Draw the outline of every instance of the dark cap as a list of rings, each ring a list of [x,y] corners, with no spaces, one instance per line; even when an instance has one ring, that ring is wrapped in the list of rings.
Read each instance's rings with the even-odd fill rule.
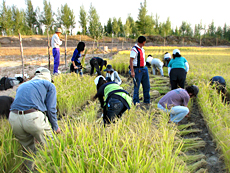
[[[106,69],[103,71],[114,71],[114,68],[113,70],[112,65],[107,65]]]

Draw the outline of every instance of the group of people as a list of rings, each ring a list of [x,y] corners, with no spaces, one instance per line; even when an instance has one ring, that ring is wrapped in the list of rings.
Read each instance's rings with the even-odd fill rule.
[[[9,121],[15,135],[15,136],[22,145],[24,150],[23,155],[27,156],[26,152],[29,151],[36,154],[35,139],[41,144],[45,144],[47,135],[51,140],[53,138],[52,131],[58,133],[62,132],[57,123],[57,115],[56,102],[57,102],[55,85],[51,81],[51,76],[50,72],[47,68],[41,67],[35,71],[34,77],[32,80],[25,82],[18,87],[15,99],[11,99],[4,97],[0,97],[0,101],[3,100],[10,103],[4,107],[8,107],[8,112],[4,112],[4,114],[8,114]],[[139,97],[139,91],[140,85],[142,83],[144,99],[144,104],[150,104],[150,86],[148,69],[146,65],[153,66],[153,74],[156,74],[154,70],[158,67],[162,68],[163,63],[149,55],[145,62],[145,52],[144,47],[147,39],[143,36],[139,36],[136,45],[131,49],[130,56],[130,74],[133,79],[134,87],[133,98],[120,86],[122,82],[117,72],[112,67],[112,65],[107,65],[107,61],[97,57],[92,58],[90,61],[91,68],[90,75],[94,75],[94,68],[96,68],[97,76],[94,81],[97,89],[97,92],[93,98],[94,99],[99,99],[103,114],[102,114],[104,125],[112,123],[116,121],[116,118],[121,118],[123,113],[131,108],[132,103],[137,106],[140,102]],[[189,69],[188,63],[186,59],[182,57],[179,50],[175,49],[172,53],[173,59],[171,59],[170,54],[166,56],[166,58],[170,80],[172,90],[162,97],[158,103],[158,108],[163,111],[170,114],[170,118],[169,122],[179,123],[185,116],[189,114],[189,110],[187,107],[190,98],[196,97],[199,91],[198,87],[194,85],[188,86],[184,89],[186,75]],[[73,54],[71,61],[70,71],[82,74],[81,64],[79,59],[85,48],[85,42],[79,42]],[[225,80],[220,76],[216,76],[211,79],[211,85],[217,84],[223,86],[218,88],[222,92],[226,92],[225,88],[226,86]],[[29,170],[33,170],[34,164],[31,160],[26,160],[26,165]],[[58,47],[54,47],[53,54],[58,58]],[[101,75],[102,67],[106,67],[105,71],[106,73],[105,77]],[[55,63],[54,73],[56,73],[58,63]],[[161,74],[163,77],[163,69],[160,69]]]

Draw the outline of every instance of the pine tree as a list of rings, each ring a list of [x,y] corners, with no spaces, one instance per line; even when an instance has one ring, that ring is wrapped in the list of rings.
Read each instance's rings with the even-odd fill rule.
[[[3,0],[2,8],[0,12],[0,24],[1,34],[5,35],[5,34],[9,35],[12,34],[13,25],[12,16],[13,18],[12,13],[12,11],[10,7],[6,6],[5,1]]]
[[[48,29],[49,29],[49,33],[53,33],[52,31],[52,27],[54,23],[54,13],[52,11],[52,7],[50,1],[48,4],[47,0],[44,0],[43,3],[44,7],[43,8],[43,13],[42,11],[40,22],[46,26],[46,30]],[[46,31],[44,32],[47,33]]]
[[[36,17],[36,12],[34,10],[31,0],[26,0],[27,9],[26,10],[26,23],[28,27],[29,31],[28,30],[28,34],[34,34],[35,32],[35,26],[37,22]]]
[[[13,21],[12,19],[13,23],[13,33],[14,35],[18,35],[18,33],[25,34],[24,31],[24,22],[23,22],[25,15],[25,13],[22,9],[21,11],[15,6],[13,6],[12,9],[12,15],[13,15],[12,17]]]

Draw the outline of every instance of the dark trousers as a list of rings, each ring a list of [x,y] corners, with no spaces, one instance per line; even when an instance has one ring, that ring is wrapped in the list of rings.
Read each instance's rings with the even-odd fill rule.
[[[173,68],[172,70],[171,68],[170,75],[170,80],[171,86],[171,90],[176,89],[180,87],[180,88],[184,88],[186,78],[186,74],[187,74],[185,70],[186,69],[180,68]]]
[[[70,72],[74,72],[78,74],[78,73],[82,76],[83,75],[82,70],[80,67],[82,66],[80,65],[75,65],[80,68],[78,69],[74,69],[73,63],[71,63],[70,68]],[[75,64],[76,64],[76,63],[75,62]]]
[[[107,110],[104,110],[104,115],[103,117],[104,125],[107,124],[113,123],[115,122],[115,118],[119,118],[123,115],[121,114],[127,110],[127,109],[124,105],[119,99],[115,98],[110,98],[108,102],[108,103],[105,108]]]
[[[91,76],[94,72],[94,68],[96,68],[96,71],[98,75],[101,75],[101,72],[99,68],[99,65],[96,59],[92,58],[90,61],[91,69],[90,74]]]

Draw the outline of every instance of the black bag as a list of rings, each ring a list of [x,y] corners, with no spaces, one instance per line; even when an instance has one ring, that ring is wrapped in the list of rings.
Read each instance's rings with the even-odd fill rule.
[[[0,81],[0,90],[6,90],[10,88],[13,88],[12,82],[10,80],[7,76],[5,76],[1,78]]]

